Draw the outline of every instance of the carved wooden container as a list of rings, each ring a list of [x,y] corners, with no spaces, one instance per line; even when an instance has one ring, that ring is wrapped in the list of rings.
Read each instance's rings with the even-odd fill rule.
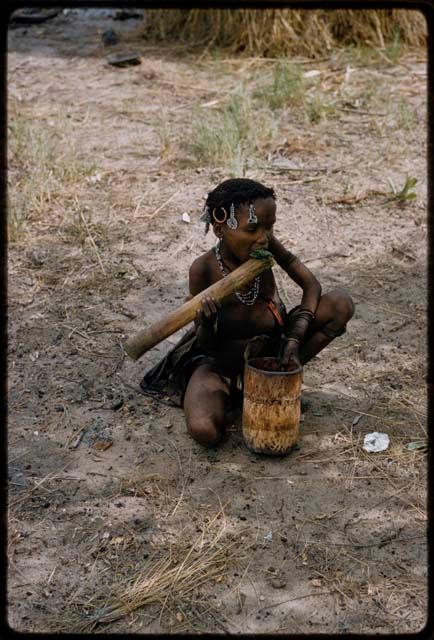
[[[253,452],[279,456],[287,454],[297,442],[299,435],[302,368],[287,371],[282,369],[278,358],[268,357],[250,359],[246,364],[244,375],[244,392],[242,425],[244,439],[247,446]]]

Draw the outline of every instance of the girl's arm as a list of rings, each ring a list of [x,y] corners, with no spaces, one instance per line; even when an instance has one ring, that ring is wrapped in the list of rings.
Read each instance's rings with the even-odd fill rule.
[[[303,292],[302,299],[300,304],[301,308],[309,311],[315,314],[321,295],[321,286],[319,282],[312,272],[293,254],[284,247],[282,243],[273,236],[269,244],[269,249],[277,263],[291,278],[298,285],[302,288]]]
[[[284,331],[287,341],[282,356],[282,366],[289,367],[293,365],[297,367],[301,366],[299,356],[299,345],[303,338],[312,320],[317,309],[321,294],[321,286],[319,282],[310,270],[295,256],[290,252],[273,236],[269,244],[269,249],[278,264],[291,278],[297,284],[302,288],[303,292],[300,308],[289,317],[289,321],[285,327]]]
[[[218,312],[220,304],[212,298],[207,298],[202,302],[202,306],[198,310],[194,321],[198,340],[202,347],[208,352],[212,352],[216,346],[216,331]],[[190,299],[205,289],[211,284],[206,263],[202,256],[192,263],[189,272],[189,281]]]

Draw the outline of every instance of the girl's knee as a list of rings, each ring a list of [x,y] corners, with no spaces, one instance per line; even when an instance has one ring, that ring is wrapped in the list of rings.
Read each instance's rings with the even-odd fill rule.
[[[327,307],[326,315],[327,319],[320,330],[331,339],[338,337],[345,333],[347,324],[353,315],[354,313],[354,304],[351,296],[344,291],[336,290],[329,293],[324,296]]]
[[[204,446],[212,448],[216,446],[222,441],[222,433],[213,422],[212,420],[195,420],[187,421],[187,429],[189,434],[198,442]]]
[[[333,312],[333,319],[345,325],[352,317],[354,315],[355,307],[354,303],[350,295],[344,291],[336,290],[329,294]]]

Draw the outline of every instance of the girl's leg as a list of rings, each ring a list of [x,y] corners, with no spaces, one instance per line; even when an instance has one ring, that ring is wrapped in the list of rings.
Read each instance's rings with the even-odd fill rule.
[[[230,382],[220,375],[212,364],[202,364],[194,371],[188,383],[184,398],[183,406],[187,424],[187,430],[194,439],[204,446],[213,447],[219,444],[223,437],[227,427],[232,423],[230,388]]]
[[[334,339],[345,332],[347,322],[350,320],[354,313],[354,304],[350,296],[342,290],[334,290],[321,297],[315,316],[315,318],[308,330],[307,338],[300,348],[300,360],[303,365],[310,360]]]

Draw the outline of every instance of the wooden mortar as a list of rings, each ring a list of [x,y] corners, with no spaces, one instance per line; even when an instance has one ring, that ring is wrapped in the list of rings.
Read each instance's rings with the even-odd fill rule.
[[[252,452],[278,456],[287,454],[297,442],[299,434],[301,399],[302,367],[291,370],[282,370],[279,358],[269,357],[253,358],[246,363],[244,375],[244,393],[242,426],[244,439],[247,446]]]

